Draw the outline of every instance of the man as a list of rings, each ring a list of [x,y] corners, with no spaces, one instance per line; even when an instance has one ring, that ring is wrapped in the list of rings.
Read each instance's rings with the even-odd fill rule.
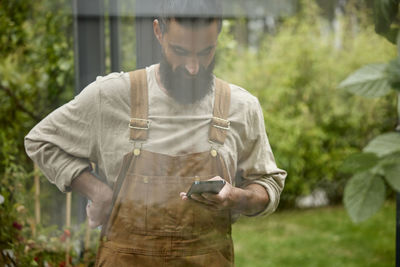
[[[163,0],[162,15],[153,22],[154,33],[162,47],[162,59],[160,63],[131,73],[115,73],[99,78],[83,90],[75,99],[53,112],[35,127],[25,138],[25,144],[28,155],[38,164],[50,181],[54,183],[63,191],[73,190],[79,192],[92,201],[86,206],[90,227],[102,226],[102,238],[96,261],[98,266],[202,266],[233,266],[234,262],[231,235],[231,223],[241,214],[249,216],[270,214],[276,209],[287,173],[277,168],[265,132],[262,113],[258,100],[243,89],[215,78],[213,72],[218,35],[221,29],[221,19],[216,17],[201,17],[167,16],[179,9],[180,15],[194,10],[204,14],[218,8],[216,1]],[[189,199],[186,193],[192,183],[199,180],[225,180],[225,185],[218,194],[205,193],[192,195]],[[101,177],[105,177],[105,184],[90,173],[89,162],[96,162]]]

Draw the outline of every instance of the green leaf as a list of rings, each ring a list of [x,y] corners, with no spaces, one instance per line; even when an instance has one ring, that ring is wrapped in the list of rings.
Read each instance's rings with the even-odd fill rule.
[[[396,45],[397,41],[398,31],[399,33],[399,27],[397,26],[391,26],[389,30],[384,33],[379,34],[383,36],[390,42]]]
[[[392,188],[398,192],[400,192],[400,164],[392,164],[384,166],[385,178],[388,183]]]
[[[399,0],[374,0],[374,16],[375,30],[378,34],[382,34],[387,32],[390,28],[390,26],[395,18],[398,12],[398,8]]]
[[[395,190],[400,192],[400,151],[393,153],[386,156],[380,159],[379,164],[380,168],[382,171],[381,175],[385,177],[390,186]]]
[[[396,151],[396,152],[383,156],[385,157],[380,158],[379,165],[383,166],[386,165],[398,163],[400,164],[400,151]]]
[[[383,134],[375,138],[365,147],[363,151],[365,152],[369,152],[374,153],[380,157],[388,155],[395,152],[400,151],[400,133],[395,132],[391,132],[389,133]]]
[[[349,215],[353,222],[359,222],[363,221],[367,219],[377,212],[384,203],[385,195],[385,186],[382,179],[379,177],[371,175],[369,172],[363,172],[353,176],[346,185],[344,192],[344,204],[346,208]]]
[[[387,76],[386,69],[388,64],[369,64],[359,69],[346,78],[346,79],[339,84],[339,88],[342,88],[356,95],[360,95],[366,97],[377,97],[386,95],[391,89]]]
[[[400,91],[400,58],[397,58],[393,60],[389,62],[389,63],[386,70],[387,72],[387,76],[392,88],[398,91]]]
[[[397,33],[396,41],[397,47],[397,55],[400,56],[400,29]]]
[[[351,155],[347,158],[344,161],[340,168],[340,170],[344,171],[345,172],[354,173],[367,170],[375,166],[379,159],[374,153],[357,153],[352,155]]]
[[[64,71],[68,71],[69,70],[71,66],[70,67],[70,62],[68,61],[62,61],[59,65],[60,70]]]
[[[371,173],[378,176],[383,177],[386,175],[385,172],[385,168],[389,165],[396,164],[400,164],[400,151],[398,151],[384,156],[380,158],[379,159],[378,163],[375,166],[368,170]]]

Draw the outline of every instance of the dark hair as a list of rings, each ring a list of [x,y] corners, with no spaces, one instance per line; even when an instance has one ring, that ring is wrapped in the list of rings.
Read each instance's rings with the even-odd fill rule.
[[[160,6],[161,13],[158,19],[162,33],[165,33],[168,29],[168,25],[171,19],[175,20],[181,25],[194,28],[208,25],[217,20],[218,28],[218,32],[220,32],[222,27],[222,8],[219,0],[161,0],[161,8]]]

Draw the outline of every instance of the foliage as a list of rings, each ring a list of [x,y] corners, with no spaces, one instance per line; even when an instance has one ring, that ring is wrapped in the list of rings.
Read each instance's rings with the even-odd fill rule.
[[[55,3],[43,0],[34,2],[28,1],[8,1],[0,6],[0,60],[0,130],[2,138],[0,160],[0,174],[4,173],[9,157],[13,157],[24,166],[29,162],[24,152],[23,138],[32,127],[48,113],[72,97],[73,93],[73,56],[71,32],[72,28],[71,17],[66,15],[68,11],[68,1]],[[3,152],[4,146],[16,145],[16,154],[10,155]]]
[[[12,263],[16,266],[31,266],[48,264],[53,265],[63,262],[65,257],[64,249],[65,243],[59,241],[65,233],[53,226],[49,227],[36,224],[33,215],[33,164],[26,156],[23,144],[23,138],[34,125],[48,113],[64,103],[73,96],[73,57],[72,22],[70,2],[66,0],[58,1],[38,0],[40,1],[4,1],[0,6],[0,194],[4,200],[0,205],[0,264]],[[70,255],[77,256],[73,250]],[[6,250],[7,258],[3,255]],[[44,196],[50,192],[46,190]]]
[[[398,13],[399,5],[400,1],[396,0],[374,0],[374,17],[375,31],[379,34],[384,36],[391,42],[395,44],[398,33],[399,25],[394,22]]]
[[[341,21],[344,31],[342,37],[342,48],[338,49],[334,47],[335,31],[322,31],[326,22],[318,16],[319,10],[312,2],[304,2],[305,6],[300,13],[292,18],[287,18],[274,36],[266,36],[258,51],[238,49],[238,45],[229,34],[230,25],[226,25],[219,41],[219,58],[223,59],[223,64],[217,64],[217,74],[228,81],[242,86],[258,97],[263,108],[266,128],[278,166],[288,171],[288,176],[284,191],[281,196],[281,207],[293,206],[297,197],[311,193],[316,187],[322,187],[327,191],[331,201],[340,201],[343,193],[343,185],[349,176],[338,169],[346,157],[356,152],[360,152],[362,148],[373,136],[393,128],[396,115],[393,109],[395,105],[394,99],[388,96],[381,99],[365,99],[337,90],[337,84],[346,77],[347,73],[365,64],[390,59],[396,51],[384,40],[373,34],[373,28],[360,18],[358,33],[353,32],[350,18],[343,17]]]
[[[385,69],[386,71],[387,65],[385,64],[369,64],[356,71],[353,75],[350,76],[339,84],[339,88],[346,88],[350,93],[367,97],[377,97],[387,95],[390,91],[391,87],[386,77]]]
[[[4,203],[0,204],[0,252],[8,251],[11,253],[4,262],[0,258],[0,263],[12,263],[16,266],[35,266],[39,264],[43,265],[44,262],[53,263],[64,261],[64,250],[65,243],[59,242],[60,231],[51,227],[41,229],[40,225],[36,224],[31,214],[32,206],[28,204],[33,202],[33,198],[29,191],[28,187],[24,185],[27,179],[31,178],[32,174],[26,172],[22,166],[11,160],[8,164],[1,182],[0,193],[4,198]],[[39,237],[36,233],[40,233]]]
[[[399,173],[400,159],[400,121],[397,127],[398,132],[392,132],[383,134],[373,139],[364,149],[364,153],[347,159],[346,166],[367,166],[362,170],[356,168],[351,172],[356,173],[347,184],[344,193],[344,203],[353,221],[358,222],[365,220],[372,216],[381,206],[385,197],[385,187],[384,180],[385,178],[389,186],[400,193],[400,177]],[[387,63],[373,64],[365,66],[356,71],[340,83],[339,87],[344,89],[351,93],[367,97],[374,97],[386,95],[390,93],[398,93],[398,116],[400,120],[400,92],[395,92],[400,90],[399,84],[400,78],[400,58],[398,54],[397,58]],[[374,15],[375,31],[379,34],[384,36],[391,42],[396,44],[400,49],[400,33],[399,26],[395,20],[399,10],[400,1],[396,0],[387,0],[383,1],[375,0],[374,11]],[[371,161],[372,156],[376,159]]]
[[[362,221],[376,213],[380,208],[384,202],[385,198],[385,186],[382,180],[372,174],[368,172],[362,172],[358,173],[348,182],[344,192],[344,203],[353,221],[358,222]]]

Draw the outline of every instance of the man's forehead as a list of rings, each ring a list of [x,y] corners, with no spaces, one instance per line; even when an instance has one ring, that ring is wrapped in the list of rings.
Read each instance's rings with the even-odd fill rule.
[[[218,25],[217,21],[213,21],[207,24],[194,27],[183,25],[174,19],[171,19],[168,26],[168,31],[164,34],[169,44],[171,44],[175,46],[179,46],[186,49],[191,49],[195,48],[199,50],[205,49],[211,46],[215,46],[218,38]]]

